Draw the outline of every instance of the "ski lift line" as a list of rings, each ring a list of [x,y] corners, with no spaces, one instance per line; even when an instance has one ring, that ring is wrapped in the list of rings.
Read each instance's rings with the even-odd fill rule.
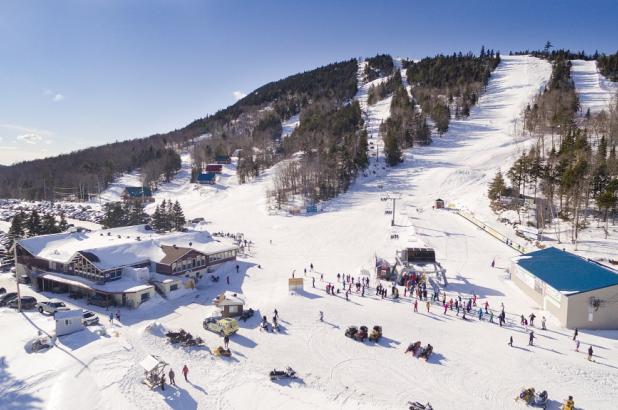
[[[515,243],[511,240],[512,245],[507,244],[506,241],[508,237],[500,233],[494,229],[483,223],[471,215],[467,215],[461,211],[455,212],[462,217],[475,225],[480,228],[485,232],[497,239],[502,243],[522,254],[526,253],[526,249],[522,246]]]

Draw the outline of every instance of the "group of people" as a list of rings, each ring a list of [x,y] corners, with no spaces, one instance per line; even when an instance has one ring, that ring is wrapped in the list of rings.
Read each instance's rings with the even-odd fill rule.
[[[175,377],[175,373],[171,367],[168,373],[169,381],[170,386],[171,385],[176,386]],[[182,369],[182,373],[184,377],[186,382],[190,382],[188,380],[188,376],[189,370],[187,365],[185,364]],[[165,385],[166,381],[165,376],[163,374],[159,381],[159,383],[161,390],[165,390]]]

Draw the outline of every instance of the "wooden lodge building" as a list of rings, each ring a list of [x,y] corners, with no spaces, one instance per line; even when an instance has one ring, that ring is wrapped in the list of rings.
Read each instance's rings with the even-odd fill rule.
[[[135,307],[154,296],[155,291],[165,296],[182,287],[193,287],[211,266],[236,259],[238,247],[215,240],[207,231],[194,231],[157,234],[147,224],[96,231],[64,233],[38,236],[17,241],[14,247],[17,274],[30,276],[34,289],[62,293],[68,293],[108,300],[115,304]]]

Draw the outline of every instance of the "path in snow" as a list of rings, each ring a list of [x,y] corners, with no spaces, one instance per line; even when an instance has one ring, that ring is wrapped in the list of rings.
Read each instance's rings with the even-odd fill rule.
[[[585,115],[589,108],[591,113],[595,114],[603,110],[607,111],[614,100],[618,91],[618,84],[607,79],[598,71],[596,61],[572,60],[571,74],[579,98],[581,115]]]

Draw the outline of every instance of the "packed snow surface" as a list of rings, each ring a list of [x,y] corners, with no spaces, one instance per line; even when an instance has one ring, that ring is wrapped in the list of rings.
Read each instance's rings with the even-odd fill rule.
[[[579,99],[581,113],[585,115],[589,108],[592,115],[604,110],[608,111],[611,103],[616,97],[618,90],[618,84],[607,79],[598,71],[596,61],[572,60],[571,74]]]
[[[55,347],[43,353],[25,354],[23,346],[41,330],[53,332],[53,319],[34,312],[21,315],[5,308],[0,309],[0,328],[12,330],[3,334],[0,367],[0,396],[14,408],[187,409],[405,409],[407,401],[431,402],[435,409],[523,409],[525,405],[514,400],[524,386],[547,390],[553,410],[569,395],[573,395],[578,409],[613,409],[618,399],[618,332],[580,332],[581,350],[575,353],[571,330],[566,330],[509,281],[505,269],[516,252],[453,212],[431,209],[437,196],[482,215],[491,215],[486,197],[487,183],[499,167],[507,167],[529,141],[517,139],[518,115],[549,78],[551,68],[547,62],[526,56],[505,56],[491,77],[487,89],[468,119],[453,121],[449,131],[430,146],[408,150],[403,165],[383,169],[384,177],[360,176],[350,191],[328,203],[326,212],[296,217],[269,214],[265,192],[271,185],[272,169],[252,183],[208,190],[182,189],[164,194],[180,201],[188,218],[206,217],[211,231],[241,232],[255,244],[239,262],[219,267],[220,282],[200,281],[197,293],[173,300],[152,301],[132,312],[121,308],[121,320],[110,325],[105,309],[98,309],[105,330],[89,330],[59,338]],[[397,249],[419,240],[435,248],[438,260],[447,269],[448,297],[475,295],[496,310],[504,303],[509,324],[504,328],[473,317],[466,321],[433,305],[428,313],[423,303],[415,314],[408,295],[397,300],[376,298],[374,277],[365,297],[353,292],[349,299],[324,293],[326,283],[335,283],[338,271],[358,277],[362,269],[371,271],[374,255],[391,259]],[[211,300],[224,290],[242,293],[257,315],[240,325],[240,332],[230,338],[231,359],[215,358],[210,352],[223,343],[220,337],[202,329],[202,320],[215,311]],[[178,386],[152,391],[141,383],[143,372],[139,364],[148,354],[157,354],[174,368]],[[186,349],[168,344],[156,329],[184,329],[203,338],[207,347]],[[382,325],[385,337],[378,343],[359,343],[343,336],[348,325]],[[528,336],[519,324],[519,314],[547,316],[548,331],[536,330],[536,346],[527,346]],[[403,353],[408,344],[417,340],[434,345],[434,355],[426,362]],[[298,372],[299,380],[271,382],[267,372],[290,365]],[[275,307],[279,312],[281,332],[260,332],[258,319],[264,314],[271,322]],[[379,199],[387,193],[397,198],[395,226],[391,226],[391,215],[385,215],[385,202]],[[307,268],[304,291],[289,292],[287,279],[304,277]],[[597,362],[587,362],[584,352],[592,344]],[[385,108],[380,107],[368,117],[384,118]],[[187,382],[182,376],[181,369],[186,363],[190,370]],[[507,346],[508,337],[514,337],[514,347]],[[0,277],[0,285],[8,284],[9,278]],[[81,307],[83,301],[69,301]]]

